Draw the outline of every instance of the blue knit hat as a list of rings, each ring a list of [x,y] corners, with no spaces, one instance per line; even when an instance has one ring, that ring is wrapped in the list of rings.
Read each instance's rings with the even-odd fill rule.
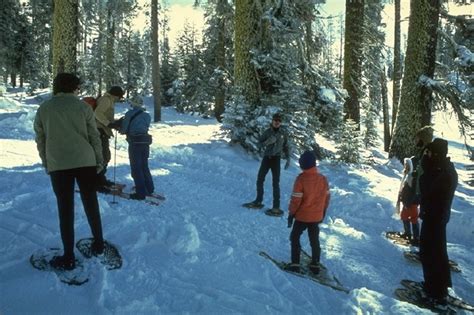
[[[300,168],[304,170],[309,169],[315,166],[316,166],[316,158],[313,152],[311,151],[306,151],[300,156],[299,160]]]

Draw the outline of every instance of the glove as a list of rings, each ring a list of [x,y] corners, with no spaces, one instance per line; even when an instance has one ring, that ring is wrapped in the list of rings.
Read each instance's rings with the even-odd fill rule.
[[[287,170],[290,166],[290,161],[292,161],[288,158],[285,164],[284,169]]]
[[[104,165],[100,164],[99,163],[96,167],[96,173],[99,174],[101,173],[104,168]]]
[[[275,135],[270,136],[267,140],[264,141],[264,145],[267,146],[276,142],[276,140],[277,140]]]
[[[288,215],[288,219],[287,220],[288,224],[288,228],[291,228],[293,224],[294,218],[294,216],[292,215]]]
[[[123,118],[116,120],[108,124],[108,127],[112,129],[117,129],[118,131],[121,127],[121,123],[122,125]]]

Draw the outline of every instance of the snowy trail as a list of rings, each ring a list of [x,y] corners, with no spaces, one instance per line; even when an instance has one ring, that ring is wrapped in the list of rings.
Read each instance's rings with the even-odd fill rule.
[[[289,260],[290,253],[286,215],[282,218],[268,217],[261,211],[245,209],[240,205],[255,198],[255,180],[260,162],[245,154],[240,148],[231,146],[220,136],[220,126],[212,121],[179,114],[168,108],[164,108],[164,123],[154,125],[151,131],[154,137],[150,161],[157,191],[165,194],[167,199],[158,207],[141,202],[116,198],[117,204],[112,204],[113,196],[99,195],[105,237],[118,246],[125,262],[121,270],[105,271],[97,261],[88,261],[87,266],[91,273],[90,281],[81,287],[71,287],[60,283],[53,274],[38,272],[29,266],[28,257],[36,249],[60,245],[56,204],[48,177],[40,167],[29,119],[19,126],[27,135],[0,134],[2,153],[0,157],[0,247],[0,312],[7,314],[36,313],[106,314],[111,313],[188,313],[305,314],[402,313],[419,314],[428,312],[393,299],[393,291],[403,278],[422,280],[421,266],[408,263],[402,256],[403,248],[395,246],[384,238],[384,231],[401,229],[401,222],[393,218],[394,200],[400,177],[400,165],[392,163],[358,168],[321,162],[320,171],[329,177],[332,196],[328,216],[321,228],[322,261],[351,292],[346,294],[283,272],[257,253],[263,250],[280,260]],[[453,275],[456,292],[469,301],[474,302],[474,256],[472,252],[472,234],[474,230],[473,189],[463,184],[458,190],[448,231],[450,256],[460,264],[463,273]],[[118,181],[133,185],[130,175],[126,141],[119,135],[118,142],[116,177]],[[291,168],[281,175],[282,208],[286,211],[293,182],[299,170],[294,160]],[[89,237],[90,233],[78,194],[76,194],[76,238]],[[271,205],[271,174],[265,182],[265,205]],[[309,250],[308,236],[302,235],[302,247]],[[457,152],[458,163],[464,163]],[[0,133],[4,126],[0,119]],[[35,117],[27,111],[26,117]]]

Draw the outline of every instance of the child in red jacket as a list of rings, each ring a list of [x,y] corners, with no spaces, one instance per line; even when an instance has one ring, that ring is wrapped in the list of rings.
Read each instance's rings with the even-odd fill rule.
[[[291,271],[299,272],[300,254],[301,249],[300,240],[301,235],[307,228],[312,252],[312,261],[309,267],[312,272],[317,274],[319,271],[320,251],[319,234],[319,225],[325,216],[328,205],[329,205],[330,195],[328,183],[326,177],[319,173],[316,167],[316,159],[313,152],[307,151],[300,156],[299,163],[303,172],[296,178],[289,207],[288,227],[293,226],[290,237],[291,245],[291,263],[288,267]]]

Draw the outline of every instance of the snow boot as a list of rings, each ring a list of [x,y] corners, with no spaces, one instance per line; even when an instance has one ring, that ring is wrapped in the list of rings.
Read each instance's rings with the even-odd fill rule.
[[[291,263],[284,267],[286,268],[283,269],[293,272],[300,273],[300,265],[296,263]]]
[[[135,200],[144,200],[145,198],[145,196],[141,196],[136,193],[132,193],[131,195],[130,193],[130,199]]]
[[[73,270],[75,267],[75,258],[73,257],[67,257],[63,255],[64,256],[54,256],[49,262],[50,266],[55,269],[60,270]]]
[[[309,270],[314,274],[316,275],[319,274],[320,270],[320,267],[319,263],[313,263],[312,261],[312,263],[308,265]]]
[[[269,209],[265,211],[265,215],[266,214],[270,216],[277,216],[279,217],[283,215],[283,211],[281,209],[275,208],[271,208],[273,209]]]
[[[260,209],[264,207],[264,206],[261,202],[255,201],[251,201],[253,202],[244,203],[243,206],[248,208],[255,209]]]

